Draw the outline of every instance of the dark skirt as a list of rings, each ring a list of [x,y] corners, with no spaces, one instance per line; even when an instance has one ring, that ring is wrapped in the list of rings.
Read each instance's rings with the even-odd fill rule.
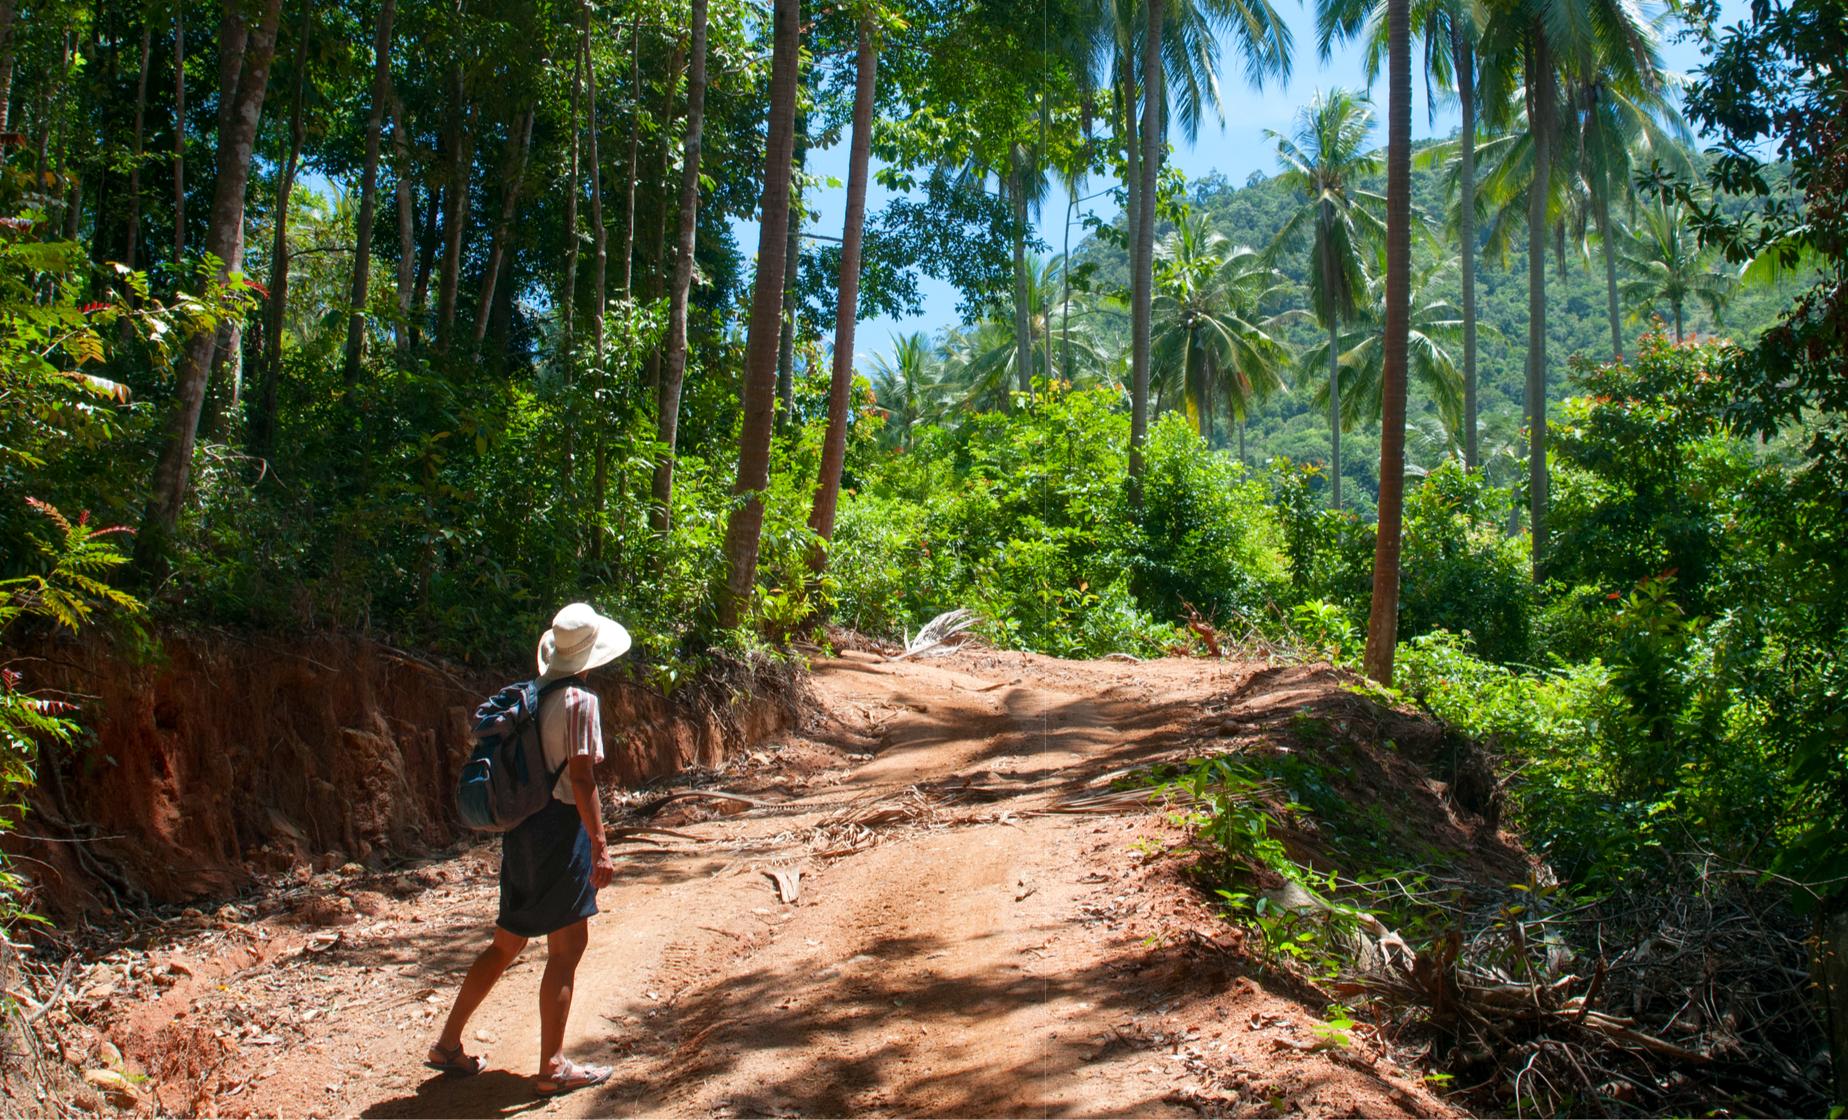
[[[500,875],[500,908],[497,926],[519,937],[533,938],[549,935],[597,913],[596,893],[591,884],[591,843],[574,806],[553,798],[538,812],[505,834]]]

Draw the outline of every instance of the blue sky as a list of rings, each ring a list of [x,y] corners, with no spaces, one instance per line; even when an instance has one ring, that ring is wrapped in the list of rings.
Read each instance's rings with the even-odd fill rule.
[[[1288,133],[1296,114],[1317,89],[1336,87],[1365,88],[1364,67],[1358,47],[1339,48],[1325,64],[1316,56],[1313,5],[1281,4],[1295,37],[1295,67],[1288,82],[1268,82],[1262,92],[1251,89],[1237,76],[1236,53],[1222,48],[1222,60],[1233,62],[1221,76],[1225,126],[1204,125],[1196,143],[1187,145],[1177,135],[1171,160],[1193,181],[1216,171],[1239,185],[1254,171],[1276,172],[1275,148],[1264,139],[1264,129]],[[922,281],[923,311],[910,319],[861,319],[856,334],[856,366],[864,371],[873,356],[891,353],[894,333],[922,330],[931,333],[959,321],[955,288],[926,276]],[[838,187],[819,191],[804,230],[839,238],[844,214],[845,190]],[[1435,120],[1427,115],[1425,90],[1415,77],[1414,138],[1449,135],[1458,124],[1455,109],[1441,104]],[[1063,244],[1068,198],[1055,188],[1037,223],[1040,238],[1058,250]],[[832,148],[810,152],[808,171],[845,182],[848,149],[844,139]],[[1664,42],[1664,59],[1671,70],[1685,74],[1699,63],[1698,50],[1690,44]],[[755,253],[757,234],[755,221],[736,221],[733,226],[746,253]],[[1746,0],[1722,0],[1723,22],[1730,23],[1746,17]],[[1081,204],[1080,209],[1113,216],[1116,207],[1108,196]],[[882,207],[891,195],[874,183],[869,190],[869,215]],[[1100,191],[1113,184],[1094,180],[1087,190]],[[1082,228],[1073,226],[1072,245],[1082,240]],[[1376,94],[1384,101],[1383,74]]]

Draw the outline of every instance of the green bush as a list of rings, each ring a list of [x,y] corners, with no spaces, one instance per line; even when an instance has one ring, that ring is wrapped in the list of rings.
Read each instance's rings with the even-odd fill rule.
[[[1526,660],[1530,655],[1530,622],[1534,601],[1526,537],[1507,537],[1499,524],[1510,499],[1509,491],[1491,486],[1481,471],[1467,472],[1451,458],[1410,489],[1405,501],[1400,612],[1400,633],[1410,637],[1441,628],[1469,634],[1481,656],[1503,663]]]

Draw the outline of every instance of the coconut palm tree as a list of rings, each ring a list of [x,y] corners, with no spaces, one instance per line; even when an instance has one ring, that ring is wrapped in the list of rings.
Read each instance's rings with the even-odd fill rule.
[[[886,412],[887,422],[883,433],[889,442],[904,450],[911,450],[914,428],[933,419],[938,407],[940,365],[937,351],[923,331],[893,336],[894,349],[891,356],[879,355],[872,360],[872,382],[874,401]]]
[[[1310,244],[1308,305],[1330,340],[1327,355],[1330,390],[1331,458],[1331,507],[1341,509],[1340,420],[1337,335],[1342,326],[1356,315],[1368,291],[1365,261],[1383,241],[1385,197],[1360,189],[1359,180],[1380,170],[1379,155],[1365,148],[1374,117],[1368,99],[1342,89],[1317,94],[1299,114],[1293,136],[1287,137],[1267,129],[1264,135],[1275,143],[1283,170],[1279,177],[1303,205],[1291,216],[1266,252],[1270,259],[1307,238]]]
[[[1043,367],[1051,353],[1070,354],[1070,365],[1060,372],[1063,379],[1081,383],[1103,377],[1108,349],[1097,328],[1096,316],[1082,314],[1074,319],[1059,315],[1050,296],[1059,287],[1062,265],[1059,259],[1029,258],[1025,270],[1024,297],[993,305],[989,315],[972,326],[950,331],[943,344],[945,402],[967,410],[982,411],[1007,408],[1010,389],[1019,385],[1022,357],[1027,371]],[[1024,354],[1018,344],[1017,309],[1027,307],[1027,345]]]
[[[1515,117],[1525,114],[1527,148],[1525,187],[1528,259],[1528,330],[1526,399],[1529,434],[1529,492],[1535,578],[1544,572],[1548,491],[1546,460],[1546,364],[1545,247],[1559,187],[1555,171],[1568,165],[1561,142],[1571,106],[1562,95],[1562,84],[1601,78],[1617,88],[1647,89],[1659,84],[1661,68],[1656,31],[1638,6],[1628,0],[1499,0],[1482,30],[1479,93],[1487,122],[1511,132]]]
[[[1657,166],[1684,179],[1694,179],[1695,170],[1689,146],[1693,134],[1661,83],[1639,88],[1611,81],[1604,73],[1574,76],[1568,85],[1577,179],[1583,186],[1583,199],[1600,240],[1607,292],[1607,307],[1613,357],[1623,358],[1624,348],[1620,322],[1617,259],[1626,238],[1610,216],[1612,199],[1634,196],[1632,182],[1637,171]]]
[[[1464,337],[1464,318],[1459,307],[1435,293],[1458,263],[1454,258],[1430,263],[1414,273],[1410,283],[1407,325],[1407,368],[1410,379],[1418,384],[1434,403],[1449,450],[1457,450],[1464,440],[1464,381],[1457,360]],[[1369,284],[1371,302],[1340,332],[1338,357],[1340,411],[1344,430],[1381,417],[1384,386],[1385,283],[1378,275]],[[1327,339],[1303,352],[1303,365],[1312,368],[1327,364]],[[1331,398],[1328,384],[1320,384],[1314,395],[1315,404],[1326,405]]]
[[[1250,403],[1285,388],[1284,371],[1290,359],[1288,348],[1274,333],[1282,316],[1262,316],[1259,308],[1282,288],[1284,277],[1251,248],[1233,246],[1224,236],[1211,230],[1206,215],[1192,215],[1168,234],[1157,247],[1151,352],[1151,374],[1157,399],[1180,400],[1204,440],[1211,440],[1215,402],[1223,397],[1242,440],[1244,418]]]
[[[1478,37],[1488,12],[1481,0],[1413,0],[1409,12],[1411,35],[1422,41],[1429,114],[1434,120],[1439,89],[1456,97],[1460,117],[1456,141],[1442,153],[1455,164],[1457,197],[1463,202],[1457,209],[1456,228],[1459,249],[1462,326],[1464,463],[1470,467],[1478,466],[1475,274],[1476,270],[1475,177],[1478,120],[1476,90]],[[1370,87],[1388,50],[1388,0],[1327,0],[1318,7],[1318,50],[1326,62],[1336,41],[1361,38],[1366,76]]]
[[[1734,281],[1711,268],[1711,255],[1701,251],[1697,238],[1688,227],[1685,207],[1680,203],[1656,203],[1642,209],[1640,220],[1621,256],[1623,265],[1633,278],[1621,284],[1622,293],[1637,318],[1666,304],[1671,312],[1677,342],[1685,339],[1685,308],[1690,301],[1702,302],[1716,316],[1731,294]]]
[[[1208,113],[1223,120],[1217,93],[1218,50],[1221,37],[1229,39],[1242,56],[1245,79],[1258,89],[1271,76],[1288,77],[1293,41],[1287,24],[1268,0],[1109,0],[1098,5],[1089,44],[1098,73],[1107,74],[1115,98],[1125,153],[1130,282],[1132,422],[1128,465],[1133,487],[1141,468],[1141,446],[1147,430],[1152,320],[1156,190],[1170,119],[1178,119],[1190,140]]]

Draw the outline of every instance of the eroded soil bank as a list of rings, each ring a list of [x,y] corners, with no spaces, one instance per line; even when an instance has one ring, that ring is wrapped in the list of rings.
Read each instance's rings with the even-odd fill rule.
[[[57,751],[45,767],[20,848],[44,910],[62,918],[140,905],[224,898],[266,875],[320,871],[354,862],[370,869],[449,845],[458,837],[451,800],[455,770],[468,753],[467,716],[482,697],[531,666],[485,672],[444,665],[360,639],[325,637],[291,640],[218,632],[163,635],[153,651],[129,652],[100,641],[51,641],[29,649],[21,660],[35,689],[60,690],[79,705],[89,734],[75,751]],[[711,766],[788,725],[797,708],[794,674],[747,678],[738,670],[670,700],[610,669],[592,675],[602,703],[606,748],[603,781],[628,787],[694,766]]]

